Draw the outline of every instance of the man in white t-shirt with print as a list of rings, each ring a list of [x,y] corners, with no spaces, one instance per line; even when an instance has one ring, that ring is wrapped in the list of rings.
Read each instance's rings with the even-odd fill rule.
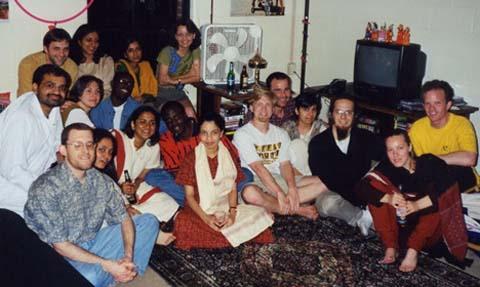
[[[314,205],[303,205],[303,203],[310,202],[327,190],[326,186],[322,183],[318,177],[306,176],[296,178],[288,154],[290,139],[286,131],[269,123],[276,98],[272,92],[257,87],[254,92],[255,95],[250,105],[250,109],[253,114],[253,120],[236,131],[233,142],[239,151],[242,167],[246,167],[254,173],[255,188],[244,190],[242,197],[247,203],[261,206],[272,212],[280,214],[295,214],[314,219],[318,218],[318,213]]]

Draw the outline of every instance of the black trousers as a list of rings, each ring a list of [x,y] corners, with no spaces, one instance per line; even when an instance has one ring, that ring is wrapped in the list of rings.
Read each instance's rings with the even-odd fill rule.
[[[476,181],[476,176],[472,168],[472,167],[455,166],[451,165],[453,166],[449,166],[455,178],[459,185],[460,192],[463,192],[475,186],[477,182]]]
[[[49,286],[76,287],[93,286],[79,273],[59,254],[49,245],[40,240],[36,234],[26,226],[24,219],[12,211],[4,209],[0,209],[0,286]]]

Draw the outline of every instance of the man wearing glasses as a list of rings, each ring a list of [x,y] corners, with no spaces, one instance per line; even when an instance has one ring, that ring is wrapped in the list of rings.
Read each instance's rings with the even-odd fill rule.
[[[33,181],[50,167],[57,160],[56,150],[60,142],[60,135],[63,128],[59,108],[64,102],[66,94],[71,82],[70,76],[60,67],[50,64],[41,66],[34,72],[32,90],[17,99],[4,111],[0,115],[0,152],[1,156],[0,165],[0,208],[5,208],[13,211],[23,216],[23,209],[27,196],[28,189]]]
[[[359,227],[362,234],[366,236],[372,221],[371,216],[368,211],[360,209],[361,202],[356,198],[354,190],[355,186],[370,168],[373,160],[378,161],[384,156],[384,149],[382,141],[370,132],[358,128],[354,125],[355,109],[355,102],[349,95],[340,95],[331,101],[329,113],[331,127],[313,138],[309,145],[309,165],[313,175],[318,176],[330,191],[322,194],[317,200],[317,205],[320,215],[336,217],[346,221],[350,225]]]
[[[128,282],[134,279],[137,273],[144,274],[158,231],[158,222],[153,215],[145,214],[135,216],[132,221],[126,210],[119,187],[112,179],[92,167],[95,157],[95,145],[93,141],[93,130],[84,123],[75,123],[66,127],[62,133],[60,151],[65,161],[50,169],[35,180],[30,188],[24,212],[27,225],[38,234],[39,238],[49,244],[89,281],[95,286],[110,286],[114,282]],[[104,222],[108,225],[102,228]]]
[[[0,114],[0,228],[2,232],[0,239],[0,264],[3,276],[2,284],[6,286],[92,286],[81,275],[48,245],[42,242],[34,232],[28,228],[23,219],[23,210],[27,197],[28,190],[33,181],[50,167],[57,160],[56,153],[63,127],[60,114],[59,107],[64,101],[66,92],[69,88],[71,80],[68,73],[56,65],[48,64],[39,67],[34,71],[29,92],[12,102],[9,107]],[[29,275],[25,276],[24,270],[28,270]]]

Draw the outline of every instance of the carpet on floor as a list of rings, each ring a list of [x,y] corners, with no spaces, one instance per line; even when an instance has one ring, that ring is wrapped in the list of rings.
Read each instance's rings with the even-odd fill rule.
[[[174,286],[313,286],[446,286],[480,286],[480,280],[449,265],[422,254],[419,258],[419,263],[415,272],[405,274],[398,271],[399,263],[388,265],[381,265],[376,262],[383,256],[383,248],[377,238],[364,239],[356,229],[339,220],[328,218],[323,218],[313,221],[291,216],[276,216],[273,228],[276,239],[275,243],[266,245],[245,244],[235,249],[208,250],[200,249],[185,251],[171,247],[155,246],[149,265]]]

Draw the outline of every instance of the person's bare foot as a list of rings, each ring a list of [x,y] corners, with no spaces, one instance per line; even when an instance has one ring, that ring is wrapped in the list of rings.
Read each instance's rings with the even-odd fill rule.
[[[172,233],[168,233],[160,231],[156,241],[156,244],[166,246],[173,242],[176,238]]]
[[[317,210],[315,206],[314,205],[310,205],[308,206],[300,206],[296,214],[307,218],[310,219],[315,220],[317,219],[319,215]]]
[[[387,248],[385,251],[384,258],[381,260],[377,262],[380,264],[391,264],[395,262],[396,258],[396,250],[393,248]]]
[[[414,271],[417,265],[418,257],[418,252],[415,250],[411,248],[410,247],[407,251],[406,255],[401,264],[399,268],[400,271],[403,272],[410,272]]]

